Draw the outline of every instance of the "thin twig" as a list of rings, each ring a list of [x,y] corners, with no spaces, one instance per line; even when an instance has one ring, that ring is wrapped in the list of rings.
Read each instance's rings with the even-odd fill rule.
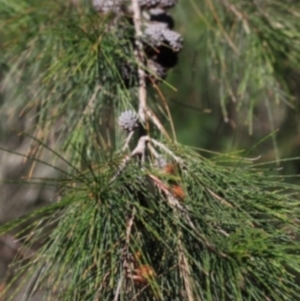
[[[178,157],[169,149],[163,144],[161,142],[154,140],[156,139],[151,138],[147,135],[144,136],[140,137],[140,138],[135,149],[132,151],[130,155],[126,156],[118,167],[117,171],[110,181],[110,183],[114,182],[119,175],[121,174],[133,157],[137,156],[141,156],[141,161],[142,165],[145,161],[145,157],[146,149],[148,143],[151,142],[156,146],[162,149],[172,157],[177,163],[181,164],[183,163],[182,159]],[[150,145],[149,148],[152,154],[156,157],[157,157],[157,153]]]
[[[109,184],[110,184],[115,181],[117,177],[121,174],[131,160],[132,159],[132,155],[130,155],[132,154],[128,155],[123,159],[116,172],[109,182]]]
[[[111,184],[122,172],[126,167],[133,157],[138,156],[138,155],[141,156],[141,160],[143,161],[145,157],[146,146],[147,142],[148,142],[151,140],[149,136],[142,136],[139,140],[137,145],[135,149],[133,150],[131,154],[125,157],[119,166],[117,171],[110,181]]]
[[[190,269],[188,263],[188,261],[184,252],[184,251],[181,239],[179,239],[179,254],[181,270],[183,279],[184,279],[186,293],[187,295],[188,301],[193,301],[195,300],[193,296],[190,273]],[[199,298],[197,299],[200,301],[201,301]]]
[[[123,278],[123,274],[121,274],[120,279],[119,279],[116,291],[115,296],[113,300],[114,301],[118,301],[118,300],[122,286],[124,276]]]
[[[225,205],[231,208],[235,207],[229,202],[227,201],[226,200],[215,193],[210,189],[207,187],[205,187],[205,188],[210,195],[221,202],[221,204]]]
[[[97,95],[100,89],[102,88],[101,85],[97,85],[95,88],[94,92],[87,104],[83,112],[82,118],[83,117],[87,115],[90,115],[93,111],[93,109]]]
[[[126,244],[128,245],[130,241],[130,237],[131,233],[134,220],[136,212],[136,208],[133,208],[132,215],[128,222],[127,221],[126,236]]]
[[[171,156],[172,156],[174,160],[178,163],[182,163],[182,159],[181,158],[176,156],[172,151],[163,144],[160,142],[152,138],[151,137],[151,142],[158,147],[162,149]]]
[[[153,111],[148,108],[147,107],[147,112],[146,110],[147,115],[151,120],[153,123],[164,136],[169,140],[171,140],[170,137],[167,132],[165,128],[162,124],[158,118],[153,112]]]
[[[122,149],[122,151],[125,151],[127,149],[132,138],[134,133],[134,131],[130,131],[130,132],[127,137],[124,145]]]
[[[214,4],[212,0],[206,0],[206,2],[210,9],[212,13],[214,18],[218,25],[224,37],[230,46],[236,54],[239,54],[239,51],[237,47],[232,40],[228,34],[222,23],[221,19],[220,19]]]
[[[101,300],[100,295],[101,297],[101,293],[105,285],[107,285],[107,281],[106,281],[110,274],[111,273],[106,273],[104,276],[101,284],[97,291],[97,292],[93,300],[94,301],[99,301]]]
[[[249,34],[251,33],[251,31],[248,20],[248,16],[246,15],[242,12],[240,12],[234,4],[230,3],[226,0],[222,0],[225,6],[240,20],[242,20],[244,28],[246,33]]]
[[[146,79],[146,73],[143,67],[145,64],[145,57],[143,51],[143,46],[141,40],[142,32],[141,11],[139,5],[138,0],[132,0],[133,19],[134,23],[136,39],[135,40],[136,45],[135,58],[137,62],[138,66],[139,86],[139,107],[138,114],[140,119],[142,123],[147,124],[147,117],[146,113],[147,107],[147,102]]]
[[[148,147],[149,150],[152,155],[152,157],[153,155],[155,159],[157,159],[161,157],[161,155],[157,152],[153,146],[149,144]]]
[[[230,234],[225,231],[225,230],[218,228],[217,231],[227,237],[231,236],[230,235]]]
[[[128,258],[129,248],[130,238],[134,221],[134,220],[136,213],[136,208],[133,208],[131,216],[129,220],[127,221],[126,228],[125,245],[122,250],[122,256],[123,262],[122,260],[122,265],[124,269],[128,269]],[[124,277],[123,273],[122,273],[118,282],[118,283],[113,301],[117,301],[119,298],[119,297],[124,279]]]

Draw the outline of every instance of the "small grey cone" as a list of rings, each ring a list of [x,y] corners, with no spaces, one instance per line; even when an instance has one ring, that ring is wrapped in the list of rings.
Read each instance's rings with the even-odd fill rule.
[[[137,128],[139,126],[139,122],[137,114],[132,110],[129,110],[122,112],[120,116],[119,117],[119,126],[125,131],[130,132]]]

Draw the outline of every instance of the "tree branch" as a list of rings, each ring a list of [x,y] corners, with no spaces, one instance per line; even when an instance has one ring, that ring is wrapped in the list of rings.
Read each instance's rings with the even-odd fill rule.
[[[147,120],[147,116],[146,112],[147,108],[147,102],[146,79],[146,74],[144,68],[146,60],[143,51],[143,46],[140,38],[142,35],[141,11],[139,5],[138,0],[132,0],[133,19],[134,23],[136,39],[135,40],[136,46],[135,57],[138,65],[139,87],[139,109],[138,111],[139,117],[142,123],[146,124]]]

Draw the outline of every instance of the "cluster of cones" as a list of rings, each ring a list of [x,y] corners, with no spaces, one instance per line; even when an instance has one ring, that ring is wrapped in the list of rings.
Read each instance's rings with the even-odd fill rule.
[[[144,50],[144,54],[147,59],[145,70],[147,74],[147,84],[156,83],[166,78],[169,69],[174,67],[178,61],[178,52],[182,49],[183,43],[183,39],[180,34],[173,30],[174,24],[173,18],[168,14],[167,10],[175,6],[178,0],[138,0],[142,14],[142,24],[143,34],[141,38]],[[93,0],[93,6],[99,13],[106,14],[111,14],[116,16],[115,20],[120,20],[120,16],[124,16],[133,25],[133,15],[131,5],[131,0]],[[137,65],[132,62],[123,59],[118,67],[122,79],[126,87],[129,88],[138,85],[138,74]],[[131,40],[133,48],[135,46],[135,40],[131,37],[127,38]],[[114,26],[124,26],[124,24],[121,25],[116,21]]]

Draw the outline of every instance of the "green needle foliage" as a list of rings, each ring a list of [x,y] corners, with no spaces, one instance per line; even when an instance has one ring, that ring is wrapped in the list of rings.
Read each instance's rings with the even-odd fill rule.
[[[185,115],[189,122],[189,135],[178,121],[178,135],[181,140],[199,147],[214,147],[217,151],[225,149],[231,152],[232,146],[228,141],[228,130],[232,135],[237,134],[238,138],[233,143],[237,148],[248,147],[250,138],[252,144],[266,134],[267,131],[273,131],[282,125],[278,114],[289,114],[288,119],[293,118],[300,120],[296,114],[299,109],[298,79],[300,44],[300,25],[299,20],[300,10],[299,1],[261,0],[257,1],[227,0],[191,0],[179,2],[176,12],[178,27],[185,37],[185,47],[183,51],[178,70],[172,77],[172,82],[178,89],[178,93],[170,93],[172,97],[170,101],[174,108],[175,121],[180,118],[175,109],[185,107]],[[227,123],[221,127],[220,141],[217,145],[204,135],[202,139],[194,140],[193,136],[197,134],[198,128],[213,132],[223,119]],[[277,158],[291,155],[279,140],[287,135],[279,133],[273,136],[273,148]],[[203,120],[199,125],[198,118],[199,114]],[[252,137],[242,138],[249,133]],[[206,113],[212,111],[212,117]],[[188,108],[193,109],[189,114]],[[262,131],[262,124],[266,131]]]
[[[19,256],[12,265],[5,292],[7,300],[12,300],[19,290],[25,288],[23,301],[31,300],[38,291],[42,291],[44,300],[75,301],[135,300],[240,301],[280,301],[300,300],[300,287],[295,280],[300,271],[299,214],[300,187],[289,184],[281,176],[275,177],[268,169],[233,154],[216,156],[215,161],[207,159],[194,150],[171,141],[163,125],[167,119],[172,130],[172,123],[167,104],[156,82],[148,90],[150,96],[146,110],[149,114],[144,127],[140,124],[129,146],[124,147],[126,139],[117,126],[119,113],[124,110],[141,108],[141,87],[127,88],[141,79],[141,71],[150,71],[141,65],[144,54],[132,42],[137,38],[131,17],[126,15],[116,17],[112,14],[97,14],[83,1],[0,0],[0,31],[1,63],[5,66],[1,84],[3,96],[2,114],[8,116],[33,114],[34,122],[23,131],[32,138],[31,153],[18,155],[40,162],[40,150],[49,149],[54,156],[44,163],[52,166],[64,174],[60,180],[31,178],[30,182],[39,185],[52,184],[57,186],[58,201],[0,227],[0,234],[14,231],[26,250],[39,245],[30,256]],[[240,19],[241,27],[234,33],[240,36],[240,46],[249,62],[255,58],[263,73],[253,76],[251,66],[243,71],[237,90],[246,103],[260,89],[279,91],[279,81],[272,75],[274,64],[267,58],[271,50],[281,52],[269,43],[266,50],[253,47],[258,42],[256,34],[248,39],[241,38],[256,20],[263,22],[261,8],[255,1],[234,1],[245,9],[254,10],[259,16],[251,15],[252,20]],[[233,62],[236,41],[225,34],[228,43],[223,50],[217,43],[218,32],[207,32],[207,45],[212,48],[211,61],[217,64],[228,59],[221,52],[227,49],[232,73],[241,75]],[[125,79],[122,66],[140,70]],[[299,64],[298,53],[291,48],[288,57]],[[225,71],[220,77],[227,88],[231,85]],[[266,24],[265,39],[272,41],[270,27]],[[55,164],[58,160],[67,165],[66,169]],[[218,20],[212,12],[206,17]],[[212,11],[213,1],[206,1]],[[289,31],[282,31],[280,36],[285,37]],[[263,74],[265,83],[257,78]],[[233,18],[224,12],[224,18]]]
[[[134,164],[129,165],[115,182],[110,183],[112,166],[107,163],[101,164],[93,174],[89,173],[78,175],[82,180],[71,179],[64,184],[61,201],[32,214],[36,221],[18,234],[33,233],[25,243],[29,245],[42,240],[44,244],[35,255],[33,260],[17,268],[16,279],[21,276],[31,279],[27,299],[39,288],[45,289],[47,297],[55,297],[61,300],[114,300],[120,282],[121,288],[119,300],[298,300],[300,289],[295,283],[295,273],[300,272],[299,244],[295,239],[299,233],[298,219],[299,209],[299,189],[274,180],[246,165],[238,169],[219,166],[184,148],[176,146],[177,151],[186,163],[180,177],[180,184],[184,187],[185,200],[173,205],[166,195],[151,187],[151,174],[167,182],[170,176],[162,175],[159,169],[148,166],[140,172]],[[124,276],[128,272],[122,263],[139,252],[138,264],[150,266],[155,270],[155,277],[147,284],[140,287]],[[25,223],[26,218],[4,226],[5,231]],[[130,236],[127,238],[129,221],[133,221]]]
[[[88,149],[94,146],[94,141],[86,141],[87,137],[99,135],[99,127],[110,122],[113,107],[128,107],[130,98],[124,87],[119,71],[117,67],[126,56],[132,57],[129,41],[133,31],[121,32],[127,30],[126,21],[120,22],[120,31],[108,33],[107,25],[111,22],[109,15],[101,18],[86,5],[76,7],[69,2],[59,1],[1,1],[0,9],[1,21],[1,28],[6,28],[3,32],[2,53],[1,58],[3,63],[10,66],[3,83],[5,92],[6,101],[3,107],[4,114],[9,115],[13,114],[19,109],[23,114],[33,108],[38,119],[31,133],[46,143],[54,125],[59,132],[55,140],[60,141],[61,136],[67,133],[67,138],[63,143],[66,151],[70,151],[69,147],[83,148],[84,146]],[[96,137],[99,144],[103,143],[102,137]]]
[[[300,6],[299,1],[255,0],[246,1],[238,0],[189,0],[188,4],[182,3],[182,10],[185,5],[190,7],[188,11],[189,15],[185,16],[183,12],[178,14],[186,24],[191,18],[195,24],[186,26],[198,26],[199,30],[194,32],[194,36],[190,35],[190,39],[197,42],[196,47],[203,57],[196,62],[200,67],[187,74],[196,79],[200,77],[207,81],[209,88],[218,88],[217,90],[222,108],[224,119],[233,118],[228,110],[229,103],[235,103],[238,110],[246,107],[249,113],[248,117],[249,131],[253,133],[252,117],[254,109],[259,102],[269,102],[270,107],[281,101],[290,106],[296,106],[295,99],[290,89],[289,80],[293,73],[299,69],[300,55],[300,26],[299,22]],[[193,48],[188,50],[191,57],[195,56]],[[188,31],[183,27],[183,31]],[[272,122],[272,116],[269,121]]]

